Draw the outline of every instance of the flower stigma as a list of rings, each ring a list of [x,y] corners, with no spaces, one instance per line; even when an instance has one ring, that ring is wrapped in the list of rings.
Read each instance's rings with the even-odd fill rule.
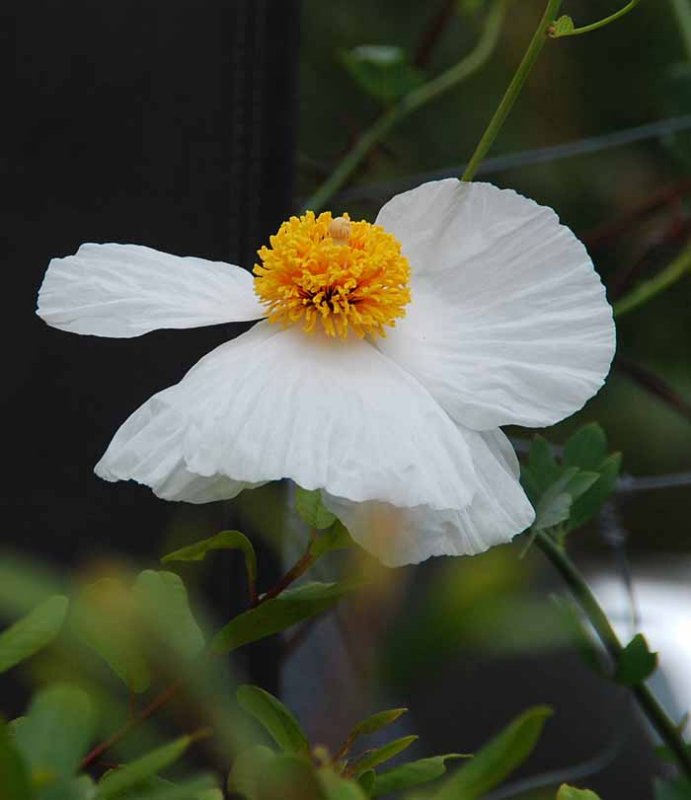
[[[363,221],[351,221],[347,214],[334,218],[330,212],[323,212],[317,216],[310,210],[300,217],[294,216],[282,224],[277,233],[270,237],[270,246],[264,246],[257,252],[262,263],[254,265],[255,291],[262,303],[268,307],[268,321],[285,325],[300,324],[305,332],[314,332],[319,325],[328,336],[346,338],[351,330],[358,336],[385,336],[385,326],[395,326],[396,319],[405,316],[405,307],[410,301],[410,266],[397,239],[380,226]]]

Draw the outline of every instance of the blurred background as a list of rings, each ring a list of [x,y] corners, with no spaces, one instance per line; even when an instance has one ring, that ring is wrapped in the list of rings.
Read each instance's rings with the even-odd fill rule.
[[[96,340],[49,330],[33,314],[36,293],[49,258],[74,252],[82,241],[125,241],[252,266],[255,248],[325,180],[386,105],[355,76],[346,54],[365,44],[399,47],[420,80],[437,75],[472,50],[482,33],[490,0],[435,0],[413,7],[396,0],[221,0],[120,3],[118,7],[52,0],[3,10],[1,29],[17,68],[8,92],[10,111],[0,133],[3,168],[2,260],[10,290],[2,319],[7,364],[3,391],[6,543],[65,568],[104,560],[154,562],[162,552],[234,525],[265,544],[262,554],[267,582],[287,557],[275,513],[284,500],[276,488],[200,509],[164,504],[139,487],[101,483],[91,471],[118,424],[153,392],[177,380],[204,353],[242,328],[157,332],[137,341]],[[412,707],[402,730],[420,733],[419,755],[475,749],[514,714],[533,703],[550,703],[557,712],[536,754],[507,795],[537,797],[555,776],[599,790],[604,797],[652,798],[652,777],[660,771],[646,732],[625,696],[587,667],[566,636],[550,596],[561,587],[537,552],[518,560],[523,542],[472,559],[442,560],[381,575],[381,594],[316,627],[282,652],[279,642],[256,647],[244,667],[255,681],[282,691],[318,739],[331,744],[356,717],[387,704]],[[479,177],[516,190],[554,209],[587,245],[612,301],[665,266],[687,245],[691,231],[691,11],[686,0],[643,0],[633,13],[591,35],[549,42]],[[597,520],[569,541],[626,638],[640,626],[663,654],[657,688],[679,719],[691,700],[691,312],[691,279],[621,319],[615,365],[605,388],[578,416],[545,433],[557,445],[587,420],[601,422],[612,450],[623,452],[623,473],[615,496]],[[495,50],[481,71],[408,117],[377,145],[328,207],[372,220],[389,196],[431,178],[460,174],[520,59],[542,10],[541,0],[510,2]],[[240,565],[225,559],[191,575],[217,618],[239,601]],[[561,9],[583,25],[618,9],[616,1],[568,0]],[[509,431],[520,448],[531,432]]]

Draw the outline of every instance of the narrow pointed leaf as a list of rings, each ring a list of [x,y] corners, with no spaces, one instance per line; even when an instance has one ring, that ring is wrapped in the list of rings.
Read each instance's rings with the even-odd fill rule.
[[[42,782],[49,785],[74,776],[90,742],[93,722],[91,702],[85,692],[78,688],[65,684],[57,684],[41,691],[34,698],[25,717],[17,721],[14,727],[16,745],[33,776],[39,776]]]
[[[64,622],[69,603],[67,598],[59,594],[46,600],[24,617],[16,622],[0,634],[0,673],[4,672],[37,652],[53,641],[60,631]]]
[[[368,735],[380,730],[392,724],[409,710],[406,708],[396,708],[375,713],[355,725],[351,733],[351,737],[358,737],[364,735]]]
[[[616,682],[626,686],[633,686],[646,680],[655,670],[657,666],[657,653],[651,652],[643,635],[638,633],[624,649],[620,655],[614,677]]]
[[[446,774],[446,761],[468,757],[460,754],[447,754],[413,761],[393,768],[377,775],[370,790],[370,797],[375,798],[431,782]]]
[[[434,800],[475,800],[497,786],[528,758],[537,743],[545,723],[552,713],[550,708],[543,706],[536,706],[526,711],[507,726],[503,731],[480,750],[474,757],[447,780],[439,792],[433,796]]]
[[[12,798],[12,800],[32,800],[32,793],[28,769],[13,741],[8,726],[0,719],[0,797]]]
[[[145,755],[106,774],[98,784],[97,800],[108,800],[152,777],[178,760],[185,752],[193,740],[191,736],[184,736]]]
[[[306,524],[313,528],[320,530],[326,529],[333,525],[336,521],[336,516],[325,507],[322,500],[321,492],[318,490],[307,490],[297,485],[296,489],[295,502],[297,512]]]
[[[234,618],[216,635],[211,646],[214,653],[228,652],[282,631],[297,623],[318,615],[330,609],[342,599],[354,591],[360,584],[355,582],[346,581],[338,583],[307,583],[296,588],[286,590],[276,598],[270,599]]]
[[[285,705],[272,695],[259,687],[249,685],[245,685],[238,688],[236,696],[241,707],[258,721],[270,735],[279,747],[285,752],[309,755],[310,749],[309,743],[297,720]]]
[[[233,530],[227,530],[165,555],[162,559],[162,563],[200,561],[204,559],[209,552],[220,550],[240,550],[244,556],[247,574],[251,583],[256,582],[257,572],[257,564],[255,550],[250,540],[241,532]]]
[[[390,760],[406,749],[420,737],[412,735],[399,738],[388,743],[378,748],[367,751],[352,762],[347,769],[356,777],[367,771],[372,769]]]

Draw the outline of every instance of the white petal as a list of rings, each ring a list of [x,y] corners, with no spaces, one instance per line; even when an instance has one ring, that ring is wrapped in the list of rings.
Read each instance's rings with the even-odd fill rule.
[[[196,500],[205,478],[213,485],[213,492],[235,494],[243,487],[286,477],[308,489],[322,488],[335,495],[358,501],[378,499],[399,506],[429,505],[438,508],[463,508],[471,502],[475,479],[468,446],[450,419],[418,382],[363,339],[335,340],[293,328],[284,330],[265,322],[207,355],[178,384],[152,397],[120,428],[96,470],[107,479],[133,479],[152,487],[157,493],[171,499]],[[201,478],[190,485],[189,475]]]
[[[575,412],[601,387],[613,357],[615,342],[612,314],[602,284],[584,247],[551,210],[508,190],[501,190],[489,184],[465,184],[454,179],[428,183],[396,197],[383,207],[376,221],[398,237],[411,264],[413,298],[406,317],[376,346],[420,379],[456,422],[482,431],[507,424],[547,426]]]
[[[358,504],[332,495],[324,495],[325,505],[340,518],[355,540],[390,567],[420,562],[432,556],[447,555],[453,556],[478,554],[495,545],[507,542],[530,526],[534,518],[534,512],[517,479],[515,453],[501,430],[480,433],[467,429],[463,433],[470,445],[477,478],[475,495],[472,504],[464,510],[435,510],[427,506],[397,508],[390,504],[373,501]]]
[[[160,328],[188,328],[237,321],[248,321],[262,318],[265,313],[254,292],[252,275],[238,266],[191,257],[179,257],[136,245],[104,244],[83,244],[75,255],[51,260],[39,293],[38,314],[51,326],[74,333],[123,338],[134,337]]]

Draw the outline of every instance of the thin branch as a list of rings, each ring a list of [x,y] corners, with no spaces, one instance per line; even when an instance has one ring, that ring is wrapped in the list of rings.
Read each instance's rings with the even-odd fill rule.
[[[453,17],[456,8],[457,0],[444,0],[438,11],[433,18],[431,24],[425,31],[422,36],[413,60],[413,64],[417,67],[421,69],[427,66],[434,50]]]
[[[691,422],[691,403],[667,382],[653,371],[624,357],[618,356],[615,362],[615,367],[638,385],[656,397],[687,420]]]

